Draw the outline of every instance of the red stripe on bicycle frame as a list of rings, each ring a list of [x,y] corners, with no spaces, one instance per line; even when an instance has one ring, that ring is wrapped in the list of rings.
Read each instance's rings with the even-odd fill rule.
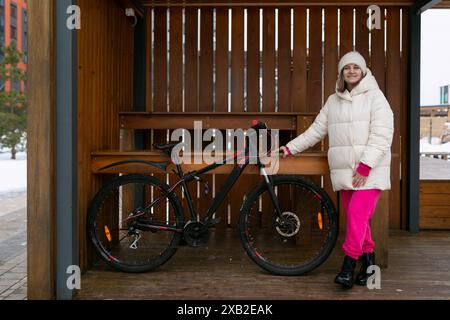
[[[240,168],[242,168],[245,163],[249,158],[249,157],[247,154],[242,161],[238,163]]]
[[[174,184],[176,185],[171,186],[168,191],[171,192],[181,183],[186,179],[180,179],[179,181]]]
[[[245,151],[237,151],[239,152],[235,152],[232,157],[231,155],[229,158],[225,159],[224,163],[225,163],[229,160],[236,158]]]
[[[112,261],[119,262],[119,260],[111,255],[109,255],[109,259],[112,263]]]

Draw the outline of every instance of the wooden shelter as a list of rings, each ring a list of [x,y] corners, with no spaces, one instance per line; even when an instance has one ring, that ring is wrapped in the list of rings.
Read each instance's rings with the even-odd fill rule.
[[[440,1],[381,0],[377,2],[381,15],[380,29],[369,30],[366,25],[368,1],[253,1],[222,0],[210,1],[90,0],[29,0],[29,96],[30,100],[28,162],[28,298],[69,299],[73,293],[65,287],[67,265],[80,265],[83,270],[89,269],[91,254],[85,231],[86,214],[89,203],[101,185],[118,171],[98,172],[99,166],[124,159],[158,159],[162,155],[152,150],[152,142],[166,142],[171,130],[178,128],[193,129],[193,120],[202,120],[204,128],[248,128],[253,118],[265,120],[271,128],[280,128],[281,143],[285,143],[306,129],[314,119],[327,96],[334,92],[339,57],[351,50],[357,50],[364,56],[395,113],[395,130],[392,151],[392,190],[383,192],[373,223],[374,235],[379,246],[380,264],[387,266],[387,245],[389,228],[418,232],[419,156],[418,142],[420,121],[419,107],[420,13]],[[304,154],[280,161],[280,173],[305,175],[324,187],[339,207],[338,194],[332,191],[326,158],[327,139]],[[225,219],[219,228],[234,228],[244,194],[261,178],[249,169],[247,180],[241,180],[218,214]],[[81,29],[67,29],[68,7],[77,4],[81,14]],[[227,172],[222,171],[208,177],[209,185],[220,185]],[[196,205],[202,213],[212,198],[197,195]],[[139,166],[131,165],[120,168],[120,173],[150,171]],[[134,8],[137,21],[125,15],[125,8]],[[174,176],[155,171],[157,178],[173,180]]]

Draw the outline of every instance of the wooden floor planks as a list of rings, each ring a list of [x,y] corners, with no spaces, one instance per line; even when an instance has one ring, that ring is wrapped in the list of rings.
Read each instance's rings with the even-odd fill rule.
[[[389,243],[389,269],[381,269],[381,290],[373,290],[356,286],[351,290],[343,290],[332,282],[340,267],[342,256],[342,240],[339,241],[332,255],[323,265],[305,277],[281,277],[268,274],[255,265],[245,254],[239,241],[235,230],[223,230],[212,234],[207,247],[194,249],[185,247],[179,250],[168,263],[155,272],[143,274],[125,274],[112,271],[101,264],[88,271],[82,278],[82,289],[77,293],[76,299],[260,299],[264,300],[285,299],[450,299],[450,234],[445,231],[425,231],[415,235],[402,231],[391,232]]]

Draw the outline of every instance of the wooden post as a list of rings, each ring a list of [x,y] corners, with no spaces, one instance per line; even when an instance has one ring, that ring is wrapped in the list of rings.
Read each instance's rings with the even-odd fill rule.
[[[55,105],[54,92],[55,83],[54,64],[54,14],[55,0],[30,0],[28,4],[29,19],[28,24],[29,64],[27,85],[30,104],[28,111],[28,158],[27,162],[28,176],[27,226],[28,230],[27,237],[28,299],[55,299],[55,280],[54,247],[55,230],[54,177],[55,166],[54,161],[54,109]]]

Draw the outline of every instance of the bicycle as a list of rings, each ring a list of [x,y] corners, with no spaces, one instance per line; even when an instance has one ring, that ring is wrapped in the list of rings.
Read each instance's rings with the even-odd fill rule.
[[[88,210],[87,224],[88,234],[95,250],[106,263],[113,268],[125,272],[146,272],[151,271],[167,262],[175,253],[181,243],[194,247],[202,246],[207,242],[210,228],[220,223],[220,218],[215,219],[214,214],[250,162],[250,158],[246,155],[239,165],[235,165],[231,173],[220,189],[204,216],[200,217],[194,206],[187,184],[192,181],[203,181],[202,175],[243,155],[240,151],[233,154],[230,158],[216,162],[199,170],[184,173],[181,165],[177,163],[175,172],[180,180],[171,186],[153,176],[141,174],[131,174],[119,176],[103,186],[95,196]],[[333,203],[326,192],[312,181],[301,176],[288,175],[272,176],[268,174],[258,152],[256,165],[264,179],[248,193],[241,207],[238,225],[239,237],[248,256],[260,267],[273,274],[288,276],[301,275],[309,272],[321,265],[329,256],[336,243],[338,233],[336,211]],[[113,164],[105,168],[133,162],[138,162],[157,167],[166,172],[170,162],[149,162],[137,160],[132,160]],[[180,184],[191,216],[187,219],[175,190]],[[154,144],[155,148],[164,152],[170,157],[172,149],[178,144]],[[267,130],[267,125],[254,119],[252,128],[259,136],[260,130]],[[244,152],[248,154],[250,146],[246,145]]]

